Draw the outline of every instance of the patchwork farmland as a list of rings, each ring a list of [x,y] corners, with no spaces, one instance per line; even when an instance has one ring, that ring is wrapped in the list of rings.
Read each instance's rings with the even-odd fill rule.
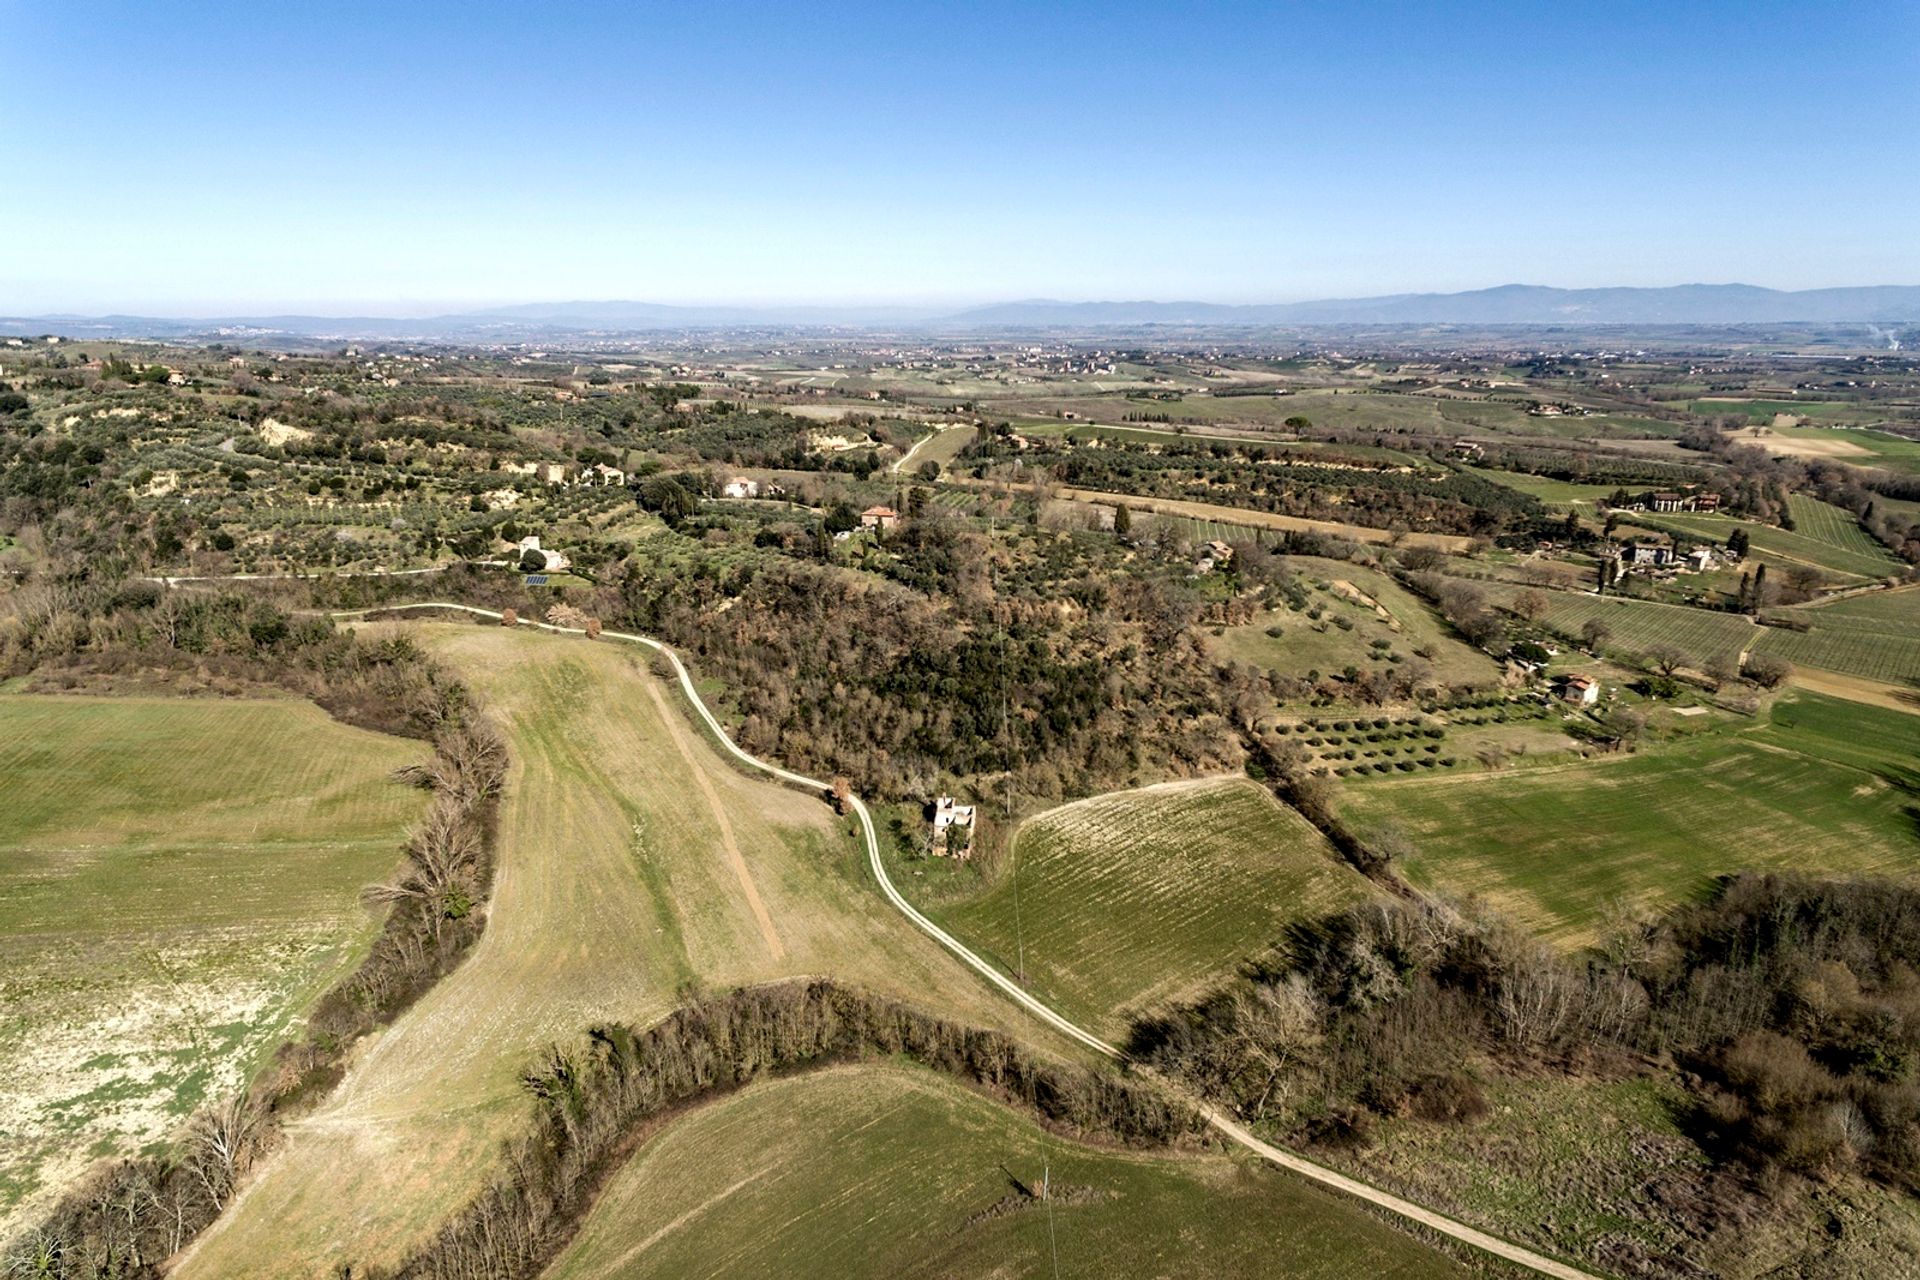
[[[1767,722],[1748,730],[1707,734],[1621,758],[1529,771],[1384,781],[1346,793],[1343,812],[1364,832],[1398,829],[1420,850],[1403,870],[1417,883],[1459,897],[1476,896],[1559,945],[1592,943],[1616,906],[1643,915],[1699,893],[1713,877],[1741,869],[1816,870],[1824,873],[1920,876],[1920,857],[1912,838],[1912,797],[1897,779],[1920,749],[1920,718],[1797,692],[1778,702]]]
[[[166,1141],[192,1111],[250,1076],[320,993],[357,960],[375,932],[376,919],[357,902],[361,887],[392,872],[408,825],[422,809],[421,795],[390,780],[392,771],[423,756],[421,744],[345,727],[303,701],[0,696],[0,773],[8,784],[0,831],[0,1079],[0,1237],[33,1205],[98,1157],[137,1152]]]

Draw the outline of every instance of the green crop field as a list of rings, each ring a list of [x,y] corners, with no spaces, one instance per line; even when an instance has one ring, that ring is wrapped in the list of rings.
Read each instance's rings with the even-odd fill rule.
[[[1411,837],[1419,853],[1404,870],[1414,882],[1460,896],[1479,895],[1550,940],[1568,945],[1589,942],[1614,902],[1647,911],[1689,897],[1718,875],[1747,868],[1910,876],[1920,872],[1920,833],[1916,833],[1909,779],[1920,744],[1920,717],[1796,692],[1781,699],[1765,723],[1743,731],[1707,733],[1628,756],[1529,772],[1376,782],[1347,794],[1344,813],[1363,831],[1394,825]]]
[[[1023,1116],[935,1075],[907,1067],[844,1068],[759,1084],[687,1114],[650,1139],[608,1183],[573,1243],[546,1273],[548,1280],[694,1280],[699,1277],[771,1276],[879,1280],[902,1276],[1043,1280],[1055,1276],[1206,1276],[1260,1278],[1437,1277],[1468,1274],[1465,1268],[1342,1200],[1259,1166],[1225,1156],[1144,1155],[1090,1148],[1048,1133]],[[1016,1195],[1014,1180],[1036,1187],[1045,1175],[1054,1191],[1052,1206]]]
[[[1458,685],[1496,681],[1501,670],[1489,656],[1455,638],[1429,607],[1386,574],[1356,564],[1308,557],[1292,557],[1287,561],[1307,589],[1307,608],[1298,611],[1285,604],[1263,612],[1247,624],[1227,628],[1212,644],[1224,655],[1271,670],[1297,676],[1339,673],[1350,665],[1366,671],[1396,653],[1403,662],[1425,662],[1443,682]],[[1419,648],[1431,652],[1430,659],[1416,654]],[[1351,626],[1342,628],[1334,619],[1344,619]]]
[[[508,733],[514,764],[500,818],[500,867],[487,932],[475,951],[373,1043],[314,1117],[294,1125],[235,1210],[222,1217],[175,1273],[179,1277],[314,1276],[344,1264],[390,1263],[479,1188],[492,1171],[498,1143],[527,1113],[519,1073],[547,1044],[573,1038],[599,1019],[647,1023],[678,1004],[688,983],[720,987],[799,974],[829,974],[895,994],[976,1025],[1005,1026],[1011,1015],[1004,1001],[898,915],[872,887],[857,847],[824,800],[750,778],[723,761],[631,646],[469,625],[383,624],[406,627],[474,686]]]
[[[1890,571],[1899,571],[1901,567],[1888,550],[1868,533],[1851,512],[1800,493],[1789,497],[1789,507],[1797,532],[1813,540],[1843,551],[1883,560],[1891,566]]]
[[[1535,497],[1552,506],[1567,507],[1577,503],[1590,506],[1616,492],[1620,485],[1567,482],[1552,478],[1508,471],[1467,467],[1466,471],[1489,481]]]
[[[1130,1015],[1188,993],[1278,938],[1289,920],[1334,909],[1368,895],[1369,887],[1306,822],[1249,781],[1229,780],[1116,793],[1064,806],[1026,821],[1016,837],[1017,886],[1011,870],[977,900],[935,910],[941,924],[1012,973],[1023,960],[1028,987],[1045,1000],[1110,1037],[1123,1034]]]
[[[349,728],[298,701],[0,696],[0,775],[8,783],[0,814],[0,1080],[0,1237],[28,1210],[60,1191],[93,1158],[136,1151],[166,1139],[199,1104],[234,1087],[259,1065],[316,996],[361,955],[377,923],[357,902],[361,886],[389,875],[422,797],[389,779],[391,771],[422,756],[420,744]]]
[[[1657,645],[1676,644],[1695,663],[1737,654],[1762,634],[1745,616],[1658,602],[1543,590],[1549,606],[1543,620],[1555,630],[1576,637],[1588,620],[1598,619],[1608,627],[1610,635],[1603,645],[1606,650],[1641,655]],[[1518,595],[1523,588],[1488,587],[1488,596],[1504,603]]]
[[[1829,458],[1858,465],[1882,467],[1898,471],[1920,471],[1920,440],[1884,431],[1825,424],[1886,421],[1886,414],[1869,405],[1824,404],[1810,405],[1755,401],[1749,415],[1757,421],[1753,429],[1740,431],[1737,438],[1785,455]],[[1809,417],[1821,425],[1795,425],[1774,421],[1774,412]],[[1741,407],[1730,402],[1717,402],[1722,406],[1709,412],[1737,412]]]
[[[1811,630],[1804,633],[1769,627],[1756,645],[1756,651],[1773,654],[1795,663],[1896,684],[1920,683],[1920,591],[1897,590],[1847,598],[1823,605],[1798,607],[1779,611],[1779,616],[1811,624]]]

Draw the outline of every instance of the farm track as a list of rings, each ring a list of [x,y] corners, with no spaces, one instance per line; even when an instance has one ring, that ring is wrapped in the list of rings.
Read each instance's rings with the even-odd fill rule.
[[[1452,1239],[1557,1280],[1594,1280],[1592,1274],[1455,1220],[1264,1141],[1209,1104],[1187,1099],[1216,1131],[1267,1162],[1388,1211]],[[917,910],[895,887],[885,867],[871,814],[859,796],[849,796],[850,805],[858,818],[873,875],[888,901],[917,927],[1044,1024],[1112,1060],[1126,1062],[1125,1053],[1053,1010]],[[828,784],[755,757],[735,743],[701,697],[689,671],[674,649],[655,639],[631,633],[601,631],[601,638],[636,643],[667,659],[688,702],[728,755],[787,784],[819,793],[829,790]],[[403,609],[447,609],[493,619],[503,618],[501,612],[455,602],[433,601],[336,613],[335,617],[359,617],[369,612]],[[522,619],[520,625],[558,634],[585,636],[584,629]],[[1181,1092],[1156,1073],[1147,1073],[1174,1092]]]

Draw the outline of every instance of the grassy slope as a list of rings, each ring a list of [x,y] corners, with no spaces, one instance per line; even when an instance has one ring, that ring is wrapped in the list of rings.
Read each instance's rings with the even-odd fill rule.
[[[1403,1277],[1461,1275],[1464,1269],[1336,1198],[1229,1157],[1148,1156],[1091,1149],[1048,1134],[1024,1118],[927,1072],[865,1066],[771,1082],[700,1109],[656,1135],[610,1183],[572,1247],[548,1271],[549,1280],[628,1280],[765,1275],[845,1278],[923,1276],[1007,1279],[1054,1276]],[[1032,1203],[984,1221],[969,1221],[1010,1192],[1009,1175],[1036,1184],[1045,1169],[1063,1196],[1052,1211]],[[1092,1188],[1098,1197],[1082,1204],[1064,1202],[1069,1188]]]
[[[1027,820],[1018,833],[1018,903],[1011,874],[971,902],[935,909],[940,923],[1012,973],[1023,938],[1027,986],[1066,1014],[1113,1038],[1123,1034],[1129,1015],[1215,979],[1278,937],[1288,921],[1355,901],[1370,892],[1363,878],[1345,866],[1317,832],[1250,781],[1229,781],[1119,792],[1064,806]]]
[[[1405,870],[1414,881],[1458,894],[1476,893],[1551,940],[1568,945],[1589,941],[1613,900],[1651,909],[1686,897],[1720,874],[1742,869],[1796,869],[1810,872],[1920,874],[1912,795],[1880,775],[1886,770],[1909,769],[1920,750],[1920,718],[1803,693],[1782,698],[1768,722],[1744,732],[1709,734],[1620,758],[1530,772],[1378,782],[1349,793],[1343,807],[1363,831],[1393,823],[1408,833],[1422,852]]]
[[[421,756],[419,744],[348,728],[309,704],[291,701],[33,697],[0,697],[0,774],[8,783],[0,820],[0,1073],[8,1083],[0,1112],[0,1236],[37,1182],[50,1194],[93,1156],[132,1151],[164,1137],[208,1095],[233,1086],[280,1039],[300,1012],[366,946],[376,923],[357,903],[360,886],[389,874],[421,796],[389,781],[390,771]]]
[[[1500,677],[1500,668],[1490,657],[1452,637],[1431,609],[1385,574],[1356,564],[1293,556],[1287,562],[1310,588],[1310,603],[1354,623],[1351,631],[1332,626],[1321,632],[1307,615],[1284,606],[1263,613],[1246,625],[1228,628],[1212,642],[1225,655],[1268,669],[1303,676],[1314,669],[1331,675],[1351,664],[1364,670],[1376,664],[1373,641],[1383,639],[1406,661],[1427,661],[1414,657],[1413,649],[1424,646],[1436,652],[1430,663],[1438,677],[1449,684],[1487,683]],[[1337,589],[1317,586],[1321,582],[1347,582],[1385,608],[1393,621],[1380,618],[1375,610]],[[1278,626],[1281,636],[1268,636],[1268,629]]]
[[[510,732],[515,761],[501,822],[501,867],[489,930],[472,957],[373,1044],[319,1114],[295,1126],[235,1211],[218,1224],[178,1273],[185,1276],[315,1275],[343,1260],[390,1261],[472,1192],[489,1170],[495,1140],[525,1113],[517,1073],[546,1044],[576,1035],[597,1019],[649,1021],[673,1007],[686,981],[725,986],[791,974],[828,973],[891,991],[974,1023],[999,1024],[1006,1015],[984,986],[895,916],[866,882],[854,847],[823,802],[736,774],[693,730],[633,648],[479,627],[422,627],[420,637],[472,681]],[[714,790],[784,952],[774,955],[728,862],[702,779]]]

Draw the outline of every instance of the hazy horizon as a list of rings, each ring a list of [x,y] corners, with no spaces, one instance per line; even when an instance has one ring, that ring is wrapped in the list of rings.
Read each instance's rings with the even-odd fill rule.
[[[30,309],[11,307],[0,297],[0,315],[94,317],[120,315],[184,321],[302,316],[314,319],[418,320],[513,311],[520,308],[577,306],[583,308],[635,305],[690,310],[886,312],[940,316],[1003,305],[1041,304],[1067,306],[1141,305],[1146,306],[1182,305],[1259,307],[1380,298],[1472,294],[1513,287],[1579,291],[1618,288],[1655,290],[1693,288],[1778,288],[1752,281],[1682,281],[1644,286],[1542,285],[1529,281],[1508,281],[1447,291],[1397,289],[1366,295],[1231,299],[1208,297],[1152,297],[1123,291],[1111,297],[1046,297],[1039,295],[912,299],[846,297],[665,299],[650,297],[529,297],[479,302],[417,303],[394,301],[357,307],[347,303],[327,309],[268,304],[246,308],[193,307],[152,309],[133,307],[88,308],[52,307]],[[1917,288],[1902,281],[1875,281],[1812,286],[1779,292],[1816,292],[1830,289]]]
[[[1920,279],[1920,245],[1912,233],[1920,170],[1886,140],[1920,68],[1920,10],[1817,6],[1786,14],[1725,3],[1573,13],[1546,6],[1405,4],[1361,22],[1336,5],[1065,6],[904,12],[881,6],[489,9],[439,4],[259,10],[248,6],[105,3],[79,21],[51,6],[11,6],[0,56],[1,159],[15,178],[0,224],[0,311],[206,316],[284,313],[410,317],[528,302],[625,298],[674,305],[966,306],[1028,298],[1263,303],[1468,290],[1517,280],[1581,288],[1730,280],[1792,290]]]

